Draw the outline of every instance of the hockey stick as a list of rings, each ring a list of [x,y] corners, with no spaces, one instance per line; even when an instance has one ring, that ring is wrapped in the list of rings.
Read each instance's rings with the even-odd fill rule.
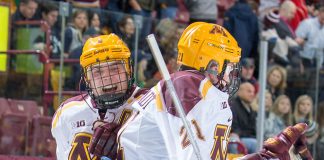
[[[154,34],[149,34],[146,39],[152,52],[154,58],[162,75],[164,80],[165,80],[166,84],[176,108],[179,115],[182,121],[184,126],[188,133],[189,139],[193,147],[193,149],[195,153],[198,160],[202,160],[201,155],[196,141],[192,130],[185,116],[186,116],[181,103],[177,95],[169,73],[157,43]]]

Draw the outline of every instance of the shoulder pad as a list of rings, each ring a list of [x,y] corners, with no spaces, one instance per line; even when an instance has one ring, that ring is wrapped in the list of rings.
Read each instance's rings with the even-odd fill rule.
[[[201,82],[205,77],[204,75],[198,72],[185,71],[181,71],[175,73],[171,75],[171,79],[177,94],[181,103],[186,114],[201,100],[201,96],[199,91],[199,87]],[[172,101],[171,95],[170,94],[165,83],[165,81],[161,81],[160,83],[161,87],[161,93],[163,97],[164,101],[166,107],[168,112],[173,115],[178,116],[178,113],[176,113],[176,109]]]

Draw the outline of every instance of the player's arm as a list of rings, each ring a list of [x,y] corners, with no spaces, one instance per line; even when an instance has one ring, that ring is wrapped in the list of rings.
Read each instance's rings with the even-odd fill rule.
[[[99,121],[94,122],[93,126],[94,132],[89,148],[89,152],[94,155],[98,157],[107,157],[111,159],[116,159],[117,153],[117,145],[118,147],[117,138],[117,134],[121,126],[121,125],[118,124],[113,122],[113,123],[106,122],[101,120],[97,120]]]
[[[290,149],[292,145],[294,145],[295,151],[295,153],[300,155],[302,159],[308,160],[312,160],[313,159],[308,149],[307,148],[306,138],[304,134],[305,131],[307,127],[307,125],[303,123],[299,123],[294,126],[287,127],[287,128],[275,137],[274,138],[270,138],[264,142],[263,148],[260,152],[252,154],[247,155],[240,159],[245,160],[258,160],[271,159],[290,160],[289,149]]]
[[[123,124],[123,122],[127,121],[128,117],[124,119],[124,120],[117,123],[114,122],[110,123],[102,120],[98,120],[93,123],[93,128],[94,132],[92,138],[89,148],[89,152],[94,155],[98,157],[107,157],[111,159],[115,159],[117,156],[117,149],[118,145],[117,140],[117,136],[118,132]],[[149,90],[145,89],[139,89],[134,95],[135,99],[146,93]]]
[[[68,140],[66,139],[68,135],[66,134],[67,130],[65,127],[63,120],[62,122],[63,117],[61,110],[63,108],[59,108],[55,114],[52,121],[52,125],[51,132],[56,142],[56,153],[57,159],[67,159],[68,155],[68,153],[66,152],[68,149],[69,143],[68,145]]]

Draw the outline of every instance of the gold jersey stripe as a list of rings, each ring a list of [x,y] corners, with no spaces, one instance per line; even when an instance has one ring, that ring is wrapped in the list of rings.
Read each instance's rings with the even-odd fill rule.
[[[158,89],[158,85],[157,84],[154,88],[156,93],[156,99],[157,109],[159,112],[163,111],[163,107],[162,102],[160,95],[160,93]]]
[[[84,102],[74,101],[68,103],[64,105],[62,105],[64,106],[58,109],[60,110],[58,110],[56,115],[55,116],[52,124],[52,128],[55,128],[58,120],[60,116],[65,110],[74,106],[76,106],[84,104]]]
[[[207,93],[210,88],[210,86],[211,88],[213,84],[208,80],[207,80],[203,86],[202,92],[202,96],[204,100],[205,98]]]

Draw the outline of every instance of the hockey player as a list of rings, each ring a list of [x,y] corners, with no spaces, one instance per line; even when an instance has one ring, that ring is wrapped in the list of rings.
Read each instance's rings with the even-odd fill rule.
[[[223,27],[213,24],[198,22],[190,25],[186,28],[181,37],[178,44],[178,61],[181,65],[180,71],[171,75],[171,78],[188,120],[195,135],[202,159],[210,159],[225,160],[231,127],[232,121],[232,114],[228,100],[238,89],[240,77],[240,67],[239,62],[241,55],[241,51],[235,39]],[[162,80],[139,100],[132,105],[136,111],[122,127],[119,131],[117,140],[119,144],[117,159],[126,160],[156,160],[166,159],[173,160],[186,160],[197,159],[193,149],[188,139],[188,135],[176,110],[166,86],[165,81]],[[286,157],[290,147],[299,138],[306,126],[301,124],[286,130],[277,137],[267,141],[265,148],[262,152],[247,156],[246,159],[255,160]],[[304,143],[298,146],[299,151],[304,150],[306,152]]]
[[[62,103],[53,118],[52,125],[52,132],[57,144],[57,159],[62,160],[74,160],[81,159],[83,160],[98,159],[102,156],[107,156],[114,158],[117,153],[117,146],[116,139],[117,133],[120,127],[127,119],[132,111],[130,106],[137,95],[140,95],[141,90],[133,85],[133,73],[130,58],[131,53],[125,43],[119,37],[114,34],[110,34],[88,39],[84,45],[80,61],[83,71],[82,77],[86,84],[88,94],[83,94],[69,99]],[[94,130],[92,129],[94,122],[97,122]],[[108,143],[98,143],[99,141]]]
[[[241,55],[241,50],[236,41],[223,27],[213,24],[198,22],[192,24],[186,28],[181,37],[178,44],[178,61],[181,65],[180,71],[170,75],[185,112],[187,119],[190,123],[198,143],[200,150],[203,159],[225,159],[232,121],[232,115],[228,100],[237,90],[239,85],[239,77],[240,69],[239,62]],[[124,157],[126,160],[131,159],[145,159],[149,160],[154,159],[196,159],[195,154],[189,141],[187,133],[176,111],[164,81],[161,81],[137,102],[132,105],[138,111],[137,115],[131,117],[129,122],[124,125],[120,131],[118,139],[120,143],[118,157]]]

